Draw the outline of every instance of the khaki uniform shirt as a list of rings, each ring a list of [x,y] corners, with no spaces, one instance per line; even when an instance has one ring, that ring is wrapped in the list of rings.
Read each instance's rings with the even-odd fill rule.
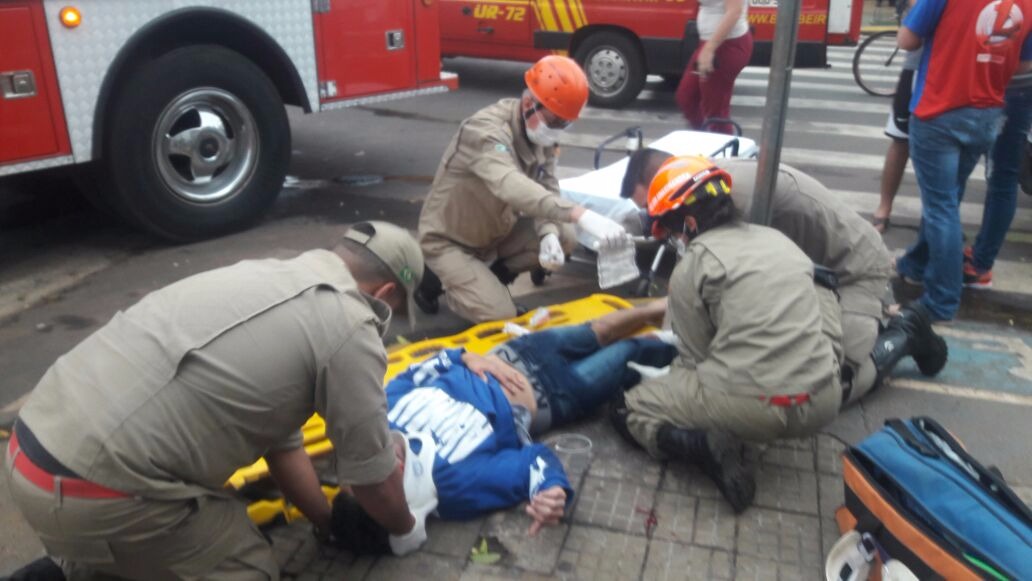
[[[569,221],[569,213],[575,204],[560,197],[556,169],[556,147],[544,148],[531,144],[524,132],[519,99],[504,99],[479,111],[464,121],[449,145],[438,168],[431,190],[422,208],[419,225],[420,242],[427,238],[446,239],[473,250],[489,251],[511,232],[520,215],[533,217],[539,238],[550,233],[559,234],[557,223]]]
[[[344,262],[331,251],[313,250],[293,259],[249,261],[193,276],[151,293],[64,355],[46,373],[19,415],[49,453],[81,477],[114,489],[154,499],[187,498],[220,490],[235,469],[250,464],[270,450],[301,446],[299,427],[316,411],[326,419],[328,436],[335,447],[337,470],[342,484],[369,484],[383,481],[396,466],[386,418],[386,399],[381,387],[387,363],[381,337],[391,317],[388,305],[360,293]]]
[[[813,178],[794,168],[782,164],[772,201],[773,213],[771,226],[784,234],[797,244],[812,261],[833,270],[837,274],[840,286],[848,286],[864,281],[872,281],[883,288],[891,274],[891,257],[880,235],[866,220]],[[731,174],[733,185],[733,197],[738,207],[747,215],[751,207],[757,168],[756,160],[732,159],[721,161],[720,166]],[[858,304],[848,304],[855,295],[843,293],[843,309],[875,317],[881,317],[880,305],[866,300]]]
[[[841,332],[834,294],[814,284],[812,262],[786,237],[774,229],[742,223],[707,231],[692,241],[670,278],[669,311],[673,330],[680,339],[678,366],[696,369],[702,387],[737,395],[779,395],[817,392],[827,388],[837,388],[841,359]]]

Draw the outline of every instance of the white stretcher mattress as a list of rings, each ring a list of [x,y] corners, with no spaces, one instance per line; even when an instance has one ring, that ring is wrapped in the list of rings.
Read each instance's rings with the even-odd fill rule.
[[[631,235],[642,236],[642,225],[638,209],[631,200],[620,198],[619,193],[629,159],[624,155],[620,160],[580,176],[560,180],[560,188],[562,196],[598,213],[611,218],[625,227]],[[657,140],[646,145],[674,155],[703,155],[718,158],[731,157],[731,147],[725,147],[733,138],[739,141],[738,157],[755,158],[758,154],[758,149],[755,141],[742,137],[734,138],[724,134],[682,130],[672,132]],[[588,248],[593,248],[594,238],[578,229],[578,241]]]

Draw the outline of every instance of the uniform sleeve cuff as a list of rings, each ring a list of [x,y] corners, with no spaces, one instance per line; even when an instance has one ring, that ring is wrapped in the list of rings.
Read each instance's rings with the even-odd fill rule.
[[[383,450],[373,457],[360,461],[347,460],[339,457],[337,459],[337,474],[341,485],[356,485],[360,486],[383,483],[395,469],[397,464],[397,459],[394,448],[393,439],[388,439],[388,444]]]

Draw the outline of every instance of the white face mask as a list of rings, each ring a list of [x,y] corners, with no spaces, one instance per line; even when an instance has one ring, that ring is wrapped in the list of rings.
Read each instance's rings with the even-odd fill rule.
[[[533,143],[542,147],[554,147],[558,144],[564,132],[564,129],[555,129],[548,126],[541,114],[539,110],[534,113],[537,118],[537,128],[531,128],[529,123],[525,123],[525,128],[528,139]]]

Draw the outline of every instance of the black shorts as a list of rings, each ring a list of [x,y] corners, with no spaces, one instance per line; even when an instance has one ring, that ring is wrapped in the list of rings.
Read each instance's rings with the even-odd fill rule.
[[[912,95],[915,70],[906,69],[901,72],[898,80],[891,110],[885,128],[885,134],[895,140],[904,141],[908,139],[909,133],[910,103]]]

